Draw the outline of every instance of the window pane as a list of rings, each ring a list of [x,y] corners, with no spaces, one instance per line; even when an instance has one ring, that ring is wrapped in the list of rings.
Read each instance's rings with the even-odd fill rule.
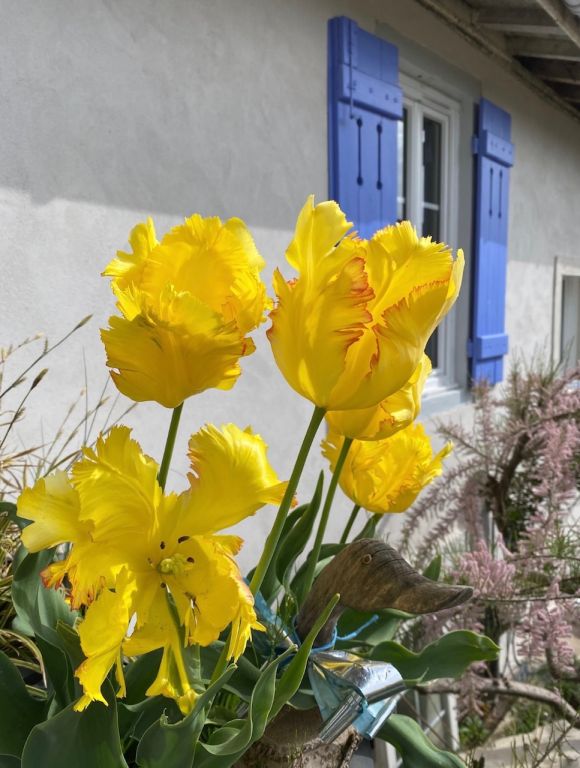
[[[431,235],[437,242],[440,238],[440,211],[429,208],[423,208],[423,219],[422,234],[426,236]]]
[[[572,276],[564,276],[562,286],[562,317],[560,346],[561,358],[567,370],[577,365],[580,355],[580,277]]]
[[[440,202],[441,151],[441,124],[432,119],[425,117],[423,123],[424,138],[423,147],[424,181],[424,201],[439,206]]]
[[[407,218],[407,145],[408,123],[408,113],[406,109],[403,110],[403,120],[397,122],[397,216],[398,220],[403,220]]]
[[[441,123],[424,116],[423,123],[423,190],[422,213],[422,235],[431,235],[434,240],[440,240],[441,218],[441,144],[442,128]],[[426,353],[430,358],[434,369],[439,367],[438,350],[438,333],[436,329],[426,346]]]
[[[430,338],[425,348],[425,354],[427,354],[431,361],[433,369],[439,367],[438,354],[438,329],[436,329]]]

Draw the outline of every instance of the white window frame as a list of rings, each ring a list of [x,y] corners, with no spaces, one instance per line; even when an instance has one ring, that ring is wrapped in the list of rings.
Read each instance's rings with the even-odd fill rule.
[[[404,97],[404,105],[408,115],[408,127],[406,151],[407,182],[406,199],[406,217],[414,223],[419,231],[422,218],[423,188],[422,143],[423,139],[423,116],[441,123],[441,149],[442,153],[441,180],[440,239],[454,247],[457,242],[458,227],[459,151],[459,134],[460,104],[456,100],[418,79],[401,72],[400,79]],[[456,328],[454,312],[450,312],[439,327],[438,346],[439,365],[428,379],[424,393],[426,401],[458,386],[456,370]]]
[[[551,355],[553,364],[557,365],[562,362],[561,357],[562,333],[563,329],[562,315],[563,309],[563,283],[565,278],[574,277],[580,277],[580,265],[578,262],[565,260],[562,257],[555,256],[554,263],[553,302]]]

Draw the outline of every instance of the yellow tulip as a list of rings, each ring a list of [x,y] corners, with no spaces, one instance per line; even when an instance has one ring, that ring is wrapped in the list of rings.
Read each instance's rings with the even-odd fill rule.
[[[263,629],[257,620],[252,597],[233,558],[243,544],[239,537],[215,533],[251,515],[267,503],[279,503],[286,488],[267,461],[265,444],[259,436],[230,424],[220,429],[209,425],[190,438],[191,475],[189,489],[180,494],[164,494],[157,480],[158,466],[154,460],[144,455],[126,427],[114,427],[106,438],[99,438],[94,449],[88,447],[69,475],[59,472],[23,492],[18,503],[19,515],[33,522],[23,531],[23,542],[31,552],[67,542],[73,544],[66,558],[48,567],[43,574],[46,583],[58,587],[66,576],[73,607],[89,606],[78,632],[86,659],[76,672],[85,693],[75,706],[81,710],[93,700],[105,701],[100,689],[111,668],[115,666],[122,696],[124,692],[120,654],[137,655],[162,647],[163,656],[157,677],[147,694],[173,696],[184,713],[192,708],[196,694],[190,683],[182,656],[182,646],[192,644],[210,645],[230,623],[232,627],[229,656],[238,659],[254,629]],[[167,596],[174,604],[180,627],[176,625]],[[130,637],[128,631],[132,616],[135,623]]]
[[[331,431],[338,433],[350,438],[360,440],[383,440],[410,425],[420,413],[422,392],[426,381],[432,369],[431,363],[427,355],[423,355],[421,361],[411,377],[404,387],[386,398],[377,405],[367,409],[338,411],[329,411],[326,415],[326,420]]]
[[[119,252],[102,274],[113,278],[112,284],[121,316],[110,317],[109,328],[101,332],[114,382],[121,392],[136,401],[153,400],[171,408],[178,406],[188,397],[209,388],[230,389],[240,374],[239,358],[255,351],[253,341],[246,335],[263,321],[270,303],[260,276],[264,263],[244,223],[235,217],[223,223],[218,217],[205,218],[195,214],[165,235],[159,244],[151,219],[136,226],[130,235],[131,253]]]
[[[452,450],[452,444],[448,443],[434,457],[430,440],[421,424],[413,424],[386,439],[375,441],[364,441],[354,440],[347,455],[339,480],[339,484],[344,493],[358,506],[378,514],[403,512],[413,503],[422,489],[441,473],[443,460]],[[322,444],[323,454],[328,460],[333,472],[342,446],[343,437],[331,431]]]
[[[348,234],[352,226],[335,202],[326,202],[316,205],[310,196],[299,216],[294,237],[286,253],[288,262],[299,274],[297,279],[287,282],[277,270],[273,282],[279,302],[271,314],[272,324],[268,334],[277,364],[290,386],[317,406],[330,410],[369,409],[402,388],[409,380],[421,361],[427,341],[437,325],[454,303],[460,287],[464,262],[463,253],[459,250],[455,261],[449,248],[428,238],[419,238],[409,221],[380,230],[367,242]]]

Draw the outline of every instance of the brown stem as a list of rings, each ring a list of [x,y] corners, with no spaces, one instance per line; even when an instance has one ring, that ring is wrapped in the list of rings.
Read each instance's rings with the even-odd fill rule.
[[[489,736],[492,736],[502,722],[508,714],[515,703],[515,699],[505,696],[503,697],[495,697],[490,711],[486,713],[483,719],[484,726]]]
[[[555,657],[551,649],[547,647],[545,654],[548,668],[553,678],[560,681],[565,680],[575,682],[580,682],[580,670],[575,673],[563,668]]]
[[[483,682],[479,689],[482,693],[526,699],[546,704],[556,709],[569,723],[574,724],[580,721],[580,715],[575,710],[559,693],[537,686],[510,680],[505,680],[501,683],[496,681]],[[418,686],[418,690],[423,693],[452,693],[459,694],[459,683],[447,683],[438,681],[424,686]]]

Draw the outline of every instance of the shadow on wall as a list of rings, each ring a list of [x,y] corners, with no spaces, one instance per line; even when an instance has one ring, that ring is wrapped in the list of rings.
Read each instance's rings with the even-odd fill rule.
[[[4,8],[0,39],[0,88],[3,103],[0,112],[0,187],[26,191],[41,206],[55,198],[93,202],[115,207],[178,214],[191,210],[230,215],[233,210],[256,225],[283,228],[293,219],[307,192],[326,193],[326,8],[309,10],[272,0],[258,0],[241,4],[225,0],[122,0],[40,2],[22,0]]]

